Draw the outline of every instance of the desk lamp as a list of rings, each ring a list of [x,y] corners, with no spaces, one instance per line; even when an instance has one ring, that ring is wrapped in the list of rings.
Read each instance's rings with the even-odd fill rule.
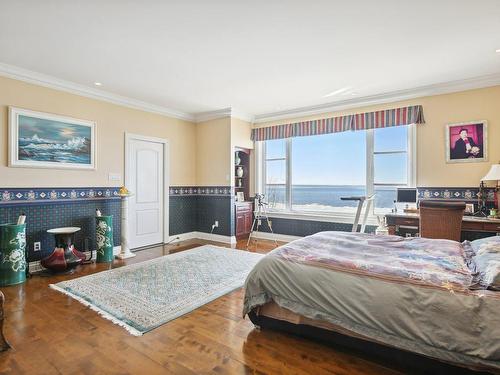
[[[500,163],[498,164],[493,164],[488,172],[481,180],[482,185],[484,181],[496,181],[497,185],[496,184],[495,195],[495,207],[498,211],[499,206],[498,195],[500,188],[499,184],[500,178]]]

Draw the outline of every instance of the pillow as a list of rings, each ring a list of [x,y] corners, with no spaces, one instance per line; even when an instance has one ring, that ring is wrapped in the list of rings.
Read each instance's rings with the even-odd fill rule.
[[[474,252],[473,259],[480,277],[481,285],[490,289],[496,290],[500,290],[500,236],[494,236],[473,241],[470,243]]]
[[[485,253],[500,253],[500,236],[491,236],[493,237],[488,237],[476,240],[475,240],[470,243],[475,254],[478,255]]]

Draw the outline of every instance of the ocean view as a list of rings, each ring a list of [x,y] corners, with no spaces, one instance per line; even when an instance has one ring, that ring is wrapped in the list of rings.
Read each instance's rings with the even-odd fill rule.
[[[330,211],[334,210],[339,211],[354,211],[357,206],[357,201],[342,201],[340,197],[357,196],[366,195],[365,186],[359,186],[353,185],[349,186],[341,185],[294,185],[292,188],[292,205],[294,210],[305,211]],[[279,209],[283,209],[285,205],[285,185],[267,185],[266,198],[270,208]],[[375,207],[381,209],[389,209],[393,207],[393,202],[396,198],[396,189],[392,187],[378,187],[376,190]]]

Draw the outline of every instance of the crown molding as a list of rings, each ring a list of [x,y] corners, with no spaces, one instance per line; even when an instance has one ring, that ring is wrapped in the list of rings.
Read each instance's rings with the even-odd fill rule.
[[[90,87],[11,65],[0,63],[0,75],[5,77],[78,95],[126,107],[136,109],[169,117],[198,123],[220,118],[233,117],[252,123],[260,123],[272,121],[303,117],[371,105],[375,105],[424,97],[489,87],[500,85],[500,73],[429,85],[368,96],[360,97],[339,101],[281,111],[265,113],[254,116],[237,110],[231,107],[213,111],[194,113],[188,113],[153,104]]]
[[[194,121],[197,123],[213,120],[218,119],[229,117],[231,117],[232,110],[231,107],[227,107],[229,108],[225,108],[217,110],[204,112],[199,112],[194,114]]]
[[[254,116],[254,123],[258,123],[302,117],[355,108],[363,106],[374,105],[406,100],[430,96],[457,92],[489,87],[500,85],[500,73],[496,73],[462,80],[452,81],[418,87],[416,88],[400,90],[386,93],[373,95],[316,105],[275,112],[266,113]]]
[[[231,107],[227,107],[222,109],[213,111],[201,112],[194,114],[194,121],[197,123],[228,117],[237,118],[248,122],[253,123],[253,116],[237,110]]]
[[[107,92],[103,90],[93,88],[40,73],[6,64],[0,62],[0,76],[2,76],[37,85],[70,93],[122,106],[162,115],[183,120],[194,121],[194,116],[191,114],[175,110],[165,107],[145,102],[135,99]]]

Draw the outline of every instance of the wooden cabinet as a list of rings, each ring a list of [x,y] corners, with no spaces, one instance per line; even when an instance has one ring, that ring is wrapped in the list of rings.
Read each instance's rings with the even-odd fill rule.
[[[235,206],[236,226],[236,235],[237,239],[243,238],[248,236],[251,230],[252,223],[253,219],[253,202],[236,202]]]
[[[235,173],[234,171],[235,179],[234,183],[236,195],[242,196],[242,201],[237,201],[235,204],[235,216],[236,228],[235,232],[237,239],[245,238],[250,234],[253,221],[253,202],[249,201],[250,181],[249,182],[250,172],[250,160],[251,150],[245,148],[235,147],[234,151],[235,155]]]

